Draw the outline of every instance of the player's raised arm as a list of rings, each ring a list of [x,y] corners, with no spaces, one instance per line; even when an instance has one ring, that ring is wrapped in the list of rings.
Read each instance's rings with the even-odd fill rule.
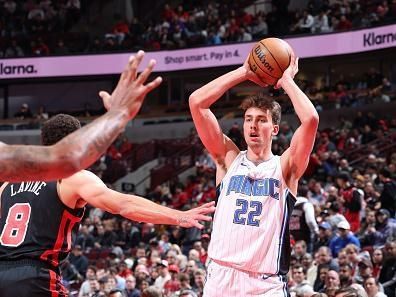
[[[68,178],[64,179],[60,184],[60,196],[63,202],[70,207],[82,207],[82,205],[76,205],[81,199],[94,206],[115,214],[119,214],[128,219],[140,222],[145,222],[157,224],[163,224],[178,225],[184,227],[191,227],[204,228],[198,221],[210,221],[211,217],[207,215],[215,211],[214,202],[208,203],[188,211],[180,211],[157,204],[147,199],[134,195],[129,195],[117,192],[108,188],[97,176],[90,172],[86,171],[81,171]]]
[[[298,70],[298,59],[295,58],[293,53],[290,65],[278,82],[276,87],[282,87],[291,100],[296,113],[301,123],[300,125],[293,135],[289,149],[282,155],[282,164],[284,175],[289,187],[294,194],[296,193],[298,180],[304,173],[308,164],[309,158],[312,151],[319,122],[319,117],[315,108],[309,99],[304,93],[296,84],[293,79]]]
[[[150,61],[149,66],[138,76],[137,69],[143,58],[144,52],[139,52],[136,57],[132,56],[121,76],[117,86],[111,96],[106,93],[101,94],[108,112],[83,128],[71,134],[56,144],[48,147],[15,145],[7,145],[0,142],[0,180],[7,181],[39,180],[41,181],[59,179],[70,175],[91,165],[105,152],[108,147],[124,129],[128,121],[134,118],[141,106],[146,94],[158,86],[162,82],[160,77],[149,83],[144,85],[154,66],[156,61]]]
[[[195,91],[190,95],[189,104],[193,120],[199,136],[205,146],[213,158],[217,165],[217,167],[224,167],[226,154],[229,152],[238,154],[239,150],[235,144],[226,136],[224,135],[220,126],[214,114],[210,109],[210,106],[218,100],[227,90],[240,83],[247,80],[251,80],[259,84],[262,84],[250,70],[246,60],[244,65],[217,78]]]

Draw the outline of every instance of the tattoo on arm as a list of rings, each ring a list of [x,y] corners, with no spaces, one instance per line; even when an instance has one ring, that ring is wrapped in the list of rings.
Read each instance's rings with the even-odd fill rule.
[[[56,180],[70,175],[89,166],[97,160],[106,150],[116,138],[123,129],[128,121],[127,115],[119,111],[109,111],[104,115],[68,136],[63,139],[53,146],[46,147],[40,146],[32,146],[10,145],[0,144],[0,180],[5,181],[46,180]]]

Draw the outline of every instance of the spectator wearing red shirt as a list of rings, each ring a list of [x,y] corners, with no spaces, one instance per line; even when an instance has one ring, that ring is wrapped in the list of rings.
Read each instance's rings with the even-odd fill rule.
[[[346,219],[350,224],[350,230],[353,232],[357,232],[360,227],[360,213],[362,206],[362,193],[355,187],[350,183],[350,176],[348,172],[340,172],[335,180],[340,188],[339,195],[340,193],[339,199],[344,209],[343,213]]]
[[[173,194],[172,204],[173,208],[178,209],[184,206],[188,201],[189,196],[188,195],[181,187],[176,187],[175,192],[174,196]]]
[[[372,273],[374,278],[378,279],[379,275],[383,265],[384,257],[383,252],[381,248],[376,248],[378,249],[375,249],[372,255],[373,268],[373,272]]]
[[[179,290],[180,290],[180,281],[178,277],[178,272],[179,274],[180,270],[178,266],[174,264],[171,265],[170,264],[168,269],[171,276],[171,279],[167,281],[166,282],[164,285],[164,290],[165,296],[169,296],[173,293]]]
[[[39,39],[38,37],[37,42],[33,40],[32,42],[31,40],[31,50],[32,54],[38,56],[43,56],[51,54],[49,48],[40,37]]]
[[[340,20],[336,28],[337,32],[338,31],[350,30],[352,27],[352,23],[347,19],[345,15],[342,15],[340,18]]]
[[[165,4],[163,12],[161,14],[162,18],[169,22],[172,20],[176,13],[175,12],[170,6],[169,4]]]
[[[201,237],[202,251],[204,251],[205,252],[201,253],[200,258],[201,264],[202,262],[205,266],[208,256],[207,252],[210,240],[210,235],[206,233],[203,233]]]

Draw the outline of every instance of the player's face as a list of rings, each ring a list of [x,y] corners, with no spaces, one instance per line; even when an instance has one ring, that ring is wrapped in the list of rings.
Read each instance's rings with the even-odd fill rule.
[[[254,107],[253,107],[246,110],[244,118],[244,126],[243,126],[245,141],[249,147],[260,147],[268,144],[272,137],[272,136],[278,134],[279,126],[273,124],[271,114],[269,110],[264,110]]]

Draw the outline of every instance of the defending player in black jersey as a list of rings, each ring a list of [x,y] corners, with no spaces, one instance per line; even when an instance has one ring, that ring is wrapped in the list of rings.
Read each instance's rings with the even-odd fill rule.
[[[70,252],[72,233],[77,231],[86,203],[115,214],[120,214],[129,219],[144,222],[179,225],[185,227],[202,227],[198,220],[207,221],[211,218],[205,214],[214,212],[214,202],[188,211],[182,212],[159,205],[138,196],[122,194],[107,188],[103,182],[91,172],[81,171],[68,178],[59,181],[45,182],[40,181],[34,182],[6,183],[1,187],[0,248],[0,296],[25,297],[58,297],[67,296],[67,292],[61,284],[58,268],[60,264]],[[81,126],[78,120],[70,116],[64,115],[58,115],[46,122],[42,129],[42,141],[44,145],[52,145]]]

